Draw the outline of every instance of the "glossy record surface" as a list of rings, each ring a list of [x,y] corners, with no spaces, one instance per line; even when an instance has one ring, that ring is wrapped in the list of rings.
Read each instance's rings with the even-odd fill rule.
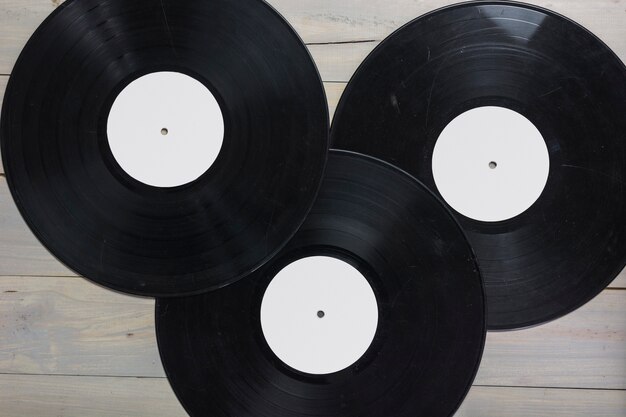
[[[335,416],[381,417],[452,416],[469,389],[479,365],[485,334],[485,308],[481,281],[472,252],[460,228],[451,215],[434,196],[410,176],[383,162],[356,154],[331,150],[326,176],[318,199],[304,225],[279,255],[249,277],[221,290],[194,297],[158,300],[156,310],[157,337],[161,356],[169,381],[190,416],[268,417]],[[275,356],[265,341],[260,324],[260,308],[264,292],[272,278],[285,266],[298,259],[315,255],[332,256],[350,263],[367,278],[378,300],[379,312],[378,328],[372,345],[356,363],[344,370],[329,375],[310,375],[291,369]]]
[[[626,117],[626,69],[617,56],[596,37],[574,22],[549,11],[518,3],[502,2],[474,2],[448,7],[424,16],[408,24],[383,41],[362,64],[347,87],[335,114],[331,134],[331,147],[350,150],[374,156],[396,165],[418,178],[437,194],[431,165],[434,146],[442,130],[457,116],[473,108],[484,106],[506,107],[524,115],[538,128],[546,142],[550,157],[550,172],[546,187],[536,203],[521,215],[505,221],[491,223],[475,221],[455,212],[476,253],[485,283],[488,306],[488,328],[507,329],[531,326],[560,317],[585,303],[605,288],[626,265]]]
[[[65,2],[46,20],[29,41],[12,72],[4,101],[1,131],[3,161],[11,192],[25,220],[44,245],[70,268],[99,284],[135,294],[164,296],[197,293],[231,283],[259,267],[286,243],[305,218],[319,187],[328,149],[328,116],[325,95],[316,67],[301,40],[282,18],[262,0],[133,0],[82,0]],[[158,188],[142,184],[125,173],[113,158],[106,136],[107,117],[116,95],[135,78],[157,71],[179,71],[204,83],[218,100],[225,122],[224,144],[215,164],[197,180],[176,188]]]

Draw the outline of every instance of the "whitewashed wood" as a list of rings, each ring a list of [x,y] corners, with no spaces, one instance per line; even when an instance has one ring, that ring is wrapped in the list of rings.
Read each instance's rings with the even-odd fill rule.
[[[109,378],[85,377],[0,375],[0,417],[85,417],[182,417],[187,416],[165,379]],[[626,417],[626,392],[619,391],[538,389],[498,387],[473,387],[455,417]]]
[[[484,357],[475,384],[483,385],[600,388],[626,389],[626,290],[612,290],[604,292],[577,311],[553,322],[534,328],[512,332],[492,333],[488,334]]]
[[[300,0],[269,0],[269,3],[275,6],[299,32],[305,41],[318,43],[344,41],[381,40],[402,25],[417,17],[443,6],[459,3],[455,0]],[[551,9],[580,23],[603,39],[624,58],[626,54],[626,0],[527,0],[526,2]]]
[[[8,81],[8,77],[6,76],[0,76],[0,110],[2,107],[2,105],[6,88],[7,83]],[[1,153],[0,155],[0,174],[4,173],[4,170],[1,158]]]
[[[345,83],[324,83],[329,109],[330,118],[332,119],[336,110],[336,108],[346,85]]]
[[[0,176],[0,275],[46,275],[59,276],[76,275],[52,256],[39,242],[32,233],[20,215],[8,189],[6,178]]]
[[[80,278],[26,277],[1,277],[0,282],[0,373],[96,375],[133,376],[151,377],[164,375],[158,354],[154,328],[154,300],[121,295],[94,285]]]
[[[0,375],[0,417],[170,417],[183,417],[187,415],[177,400],[166,379],[112,378],[89,377]]]
[[[4,177],[0,177],[0,276],[9,276],[13,275],[26,276],[75,276],[76,274],[57,261],[39,242],[32,233],[20,215],[13,201]],[[326,83],[326,90],[332,115],[343,88],[343,84]],[[613,288],[626,288],[626,270],[609,286]]]
[[[321,76],[324,81],[331,82],[348,82],[360,64],[380,42],[364,42],[362,43],[334,44],[330,45],[309,45],[308,47],[318,67]]]
[[[80,278],[60,277],[0,277],[0,373],[27,374],[58,374],[153,377],[164,376],[158,357],[153,326],[153,301],[114,293]],[[626,389],[626,290],[607,290],[586,306],[569,316],[541,327],[510,333],[489,334],[484,359],[476,384],[481,385]]]
[[[614,281],[610,286],[610,287],[615,288],[621,288],[626,289],[626,268]]]
[[[70,369],[67,373],[162,375],[154,345],[148,342],[153,313],[146,301],[112,293],[78,278],[44,278],[0,277],[0,370],[42,373],[58,373]],[[556,386],[623,387],[626,371],[626,346],[622,319],[626,314],[624,291],[607,291],[582,309],[559,321],[538,328],[489,336],[484,363],[476,382],[487,384],[543,386],[545,381]],[[381,39],[403,23],[429,10],[453,2],[436,0],[269,0],[291,22],[307,42],[325,80],[331,116],[344,85],[334,81],[346,82],[361,61]],[[164,379],[154,379],[0,375],[0,416],[185,416]],[[479,417],[626,416],[626,394],[622,391],[605,391],[475,387],[458,415]],[[42,248],[19,218],[6,189],[4,179],[0,178],[0,274],[61,275],[71,274]],[[582,23],[598,35],[626,61],[626,0],[544,0],[531,2],[559,11]],[[34,29],[60,0],[0,0],[0,74],[8,74],[21,48]],[[626,288],[626,276],[624,272],[611,286]],[[320,43],[371,40],[358,44],[314,45]],[[99,311],[102,304],[106,321],[87,310]],[[4,296],[15,297],[9,304],[13,310],[6,311]],[[8,77],[0,77],[0,98]],[[18,327],[19,311],[24,312],[23,328]],[[132,344],[117,357],[121,344]],[[123,337],[134,338],[137,333],[142,337],[122,343]],[[11,342],[19,329],[19,343]],[[76,319],[74,313],[85,316],[85,321]],[[11,347],[9,354],[4,348],[8,340]],[[22,293],[4,292],[22,288]],[[4,286],[21,282],[24,287],[14,285]]]
[[[445,0],[270,0],[270,4],[277,8],[295,28],[307,43],[345,42],[349,41],[380,40],[408,21],[429,11],[457,1]],[[528,2],[555,10],[579,22],[594,32],[612,47],[622,58],[626,61],[626,0],[537,0]],[[0,74],[9,74],[21,49],[34,30],[62,0],[0,0]]]
[[[473,387],[464,403],[455,415],[457,417],[626,417],[626,391],[578,390],[495,387]]]

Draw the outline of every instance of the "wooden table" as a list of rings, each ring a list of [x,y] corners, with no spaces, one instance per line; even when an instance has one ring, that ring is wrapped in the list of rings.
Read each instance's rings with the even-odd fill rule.
[[[149,416],[177,417],[185,415],[165,379],[158,356],[153,325],[153,301],[118,294],[99,287],[77,276],[56,261],[35,239],[19,215],[9,194],[4,174],[0,174],[0,416],[22,417]],[[470,417],[611,417],[626,416],[626,276],[624,272],[606,291],[578,311],[560,320],[532,329],[508,333],[489,333],[483,362],[474,386],[457,416]],[[381,39],[412,18],[452,2],[437,0],[270,0],[272,4],[294,25],[310,48],[324,80],[332,113],[348,79],[361,61]],[[0,0],[0,97],[3,93],[17,55],[32,32],[61,1],[57,0]],[[560,12],[583,24],[598,35],[626,61],[626,0],[554,0],[532,2]]]

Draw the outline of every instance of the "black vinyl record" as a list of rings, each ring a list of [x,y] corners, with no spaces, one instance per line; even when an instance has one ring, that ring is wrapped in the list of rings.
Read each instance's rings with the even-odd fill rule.
[[[468,110],[486,106],[504,107],[525,116],[542,134],[549,156],[549,173],[545,187],[537,201],[519,216],[499,221],[478,221],[455,212],[476,253],[486,289],[489,329],[509,329],[531,326],[557,318],[576,309],[602,291],[626,266],[626,193],[624,189],[626,166],[626,69],[617,56],[595,36],[577,24],[552,12],[524,4],[507,2],[471,2],[440,9],[410,22],[381,43],[359,68],[344,92],[335,115],[331,132],[331,147],[372,155],[406,170],[440,195],[433,173],[433,151],[441,133],[451,121]]]
[[[156,307],[157,338],[162,361],[173,389],[190,416],[256,417],[423,416],[435,417],[452,416],[468,391],[480,363],[486,331],[485,305],[481,280],[472,251],[459,225],[440,201],[414,178],[386,163],[366,156],[340,151],[331,151],[325,178],[318,199],[303,226],[285,248],[272,260],[249,277],[221,290],[193,297],[158,299]],[[342,260],[357,269],[371,285],[378,302],[378,325],[370,348],[351,366],[331,374],[310,374],[295,369],[278,359],[268,344],[261,326],[260,310],[266,289],[277,273],[292,262],[314,256],[325,256]]]
[[[84,277],[111,288],[140,295],[165,296],[197,293],[224,286],[252,272],[279,251],[304,221],[319,188],[328,150],[328,113],[324,90],[317,70],[302,40],[276,11],[261,0],[81,0],[64,2],[35,32],[14,67],[4,100],[1,131],[3,161],[11,192],[23,217],[40,241],[60,260]],[[193,78],[209,90],[219,104],[224,120],[223,145],[215,163],[195,180],[180,186],[159,187],[140,182],[125,172],[113,157],[107,137],[107,118],[117,94],[137,78],[156,72],[176,72]]]

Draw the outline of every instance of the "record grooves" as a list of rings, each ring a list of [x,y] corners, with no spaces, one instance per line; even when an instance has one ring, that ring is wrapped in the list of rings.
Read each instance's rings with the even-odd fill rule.
[[[155,331],[161,363],[173,391],[190,417],[453,417],[470,391],[480,365],[488,330],[512,330],[538,325],[568,314],[600,293],[626,266],[626,65],[597,37],[570,19],[540,7],[511,1],[472,1],[441,8],[411,21],[380,42],[359,67],[342,94],[330,128],[326,91],[309,50],[286,20],[264,0],[66,0],[41,24],[24,47],[9,78],[0,116],[0,149],[9,190],[26,224],[50,253],[79,275],[115,291],[155,298]]]
[[[471,250],[458,224],[433,194],[407,174],[381,161],[349,152],[331,151],[326,174],[318,199],[304,225],[290,242],[273,260],[246,279],[214,292],[194,297],[158,299],[156,309],[157,339],[166,374],[178,398],[191,416],[286,417],[303,416],[452,416],[467,393],[478,368],[485,338],[485,308],[481,279]],[[267,344],[260,322],[261,301],[268,285],[279,271],[296,260],[319,255],[334,257],[352,265],[367,278],[378,300],[378,328],[370,348],[351,366],[335,373],[316,375],[296,370],[279,360]]]
[[[549,175],[542,193],[533,205],[518,216],[500,221],[479,221],[455,211],[476,253],[485,283],[489,310],[488,326],[491,330],[521,328],[538,324],[563,316],[587,302],[605,288],[626,267],[626,194],[624,187],[626,176],[626,68],[616,55],[595,36],[577,24],[555,13],[533,6],[510,2],[471,2],[447,7],[428,14],[407,24],[381,43],[360,66],[345,90],[334,117],[331,132],[331,146],[377,157],[409,172],[441,196],[433,174],[434,149],[442,132],[457,117],[472,109],[495,106],[513,110],[531,121],[543,136],[549,155]],[[480,164],[489,176],[489,169],[504,169],[505,165],[492,164],[488,154]],[[517,174],[524,175],[535,167],[527,166]],[[497,119],[486,122],[497,126]]]
[[[114,289],[141,295],[168,296],[198,293],[228,285],[259,267],[281,248],[296,231],[312,205],[321,180],[328,149],[328,119],[326,98],[319,74],[304,44],[280,15],[262,0],[171,1],[69,0],[57,8],[31,38],[15,66],[4,100],[1,130],[3,160],[11,192],[23,217],[41,242],[63,263],[86,278]],[[156,72],[177,72],[201,83],[217,100],[224,119],[223,145],[213,165],[200,177],[181,186],[159,187],[143,183],[124,171],[113,156],[106,129],[114,99],[135,79]],[[169,131],[162,124],[152,129],[157,141]],[[188,103],[171,101],[172,112]],[[130,111],[141,112],[140,105]],[[166,154],[163,165],[169,167]]]

